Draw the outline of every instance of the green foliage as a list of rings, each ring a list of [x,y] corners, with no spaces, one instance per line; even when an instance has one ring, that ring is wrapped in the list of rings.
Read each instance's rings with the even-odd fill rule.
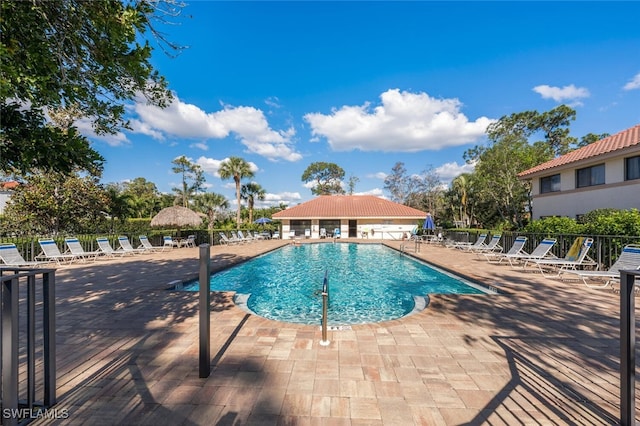
[[[228,179],[233,178],[236,188],[236,199],[237,203],[236,222],[236,226],[239,228],[241,221],[241,180],[245,178],[249,178],[254,176],[254,173],[251,169],[250,165],[243,159],[239,157],[231,157],[221,163],[220,168],[218,172],[221,179]]]
[[[0,81],[0,103],[2,110],[0,141],[0,170],[10,173],[17,171],[25,174],[35,169],[68,173],[78,167],[94,173],[101,167],[104,160],[72,126],[77,118],[89,118],[97,134],[114,133],[129,124],[124,117],[126,103],[141,95],[154,105],[165,106],[171,98],[166,82],[154,68],[150,60],[152,49],[148,42],[142,42],[149,31],[157,38],[162,36],[153,28],[152,21],[179,14],[181,5],[172,0],[150,1],[7,0],[0,2],[0,62],[2,66],[2,77]],[[56,122],[57,130],[45,119],[45,111]],[[53,118],[59,115],[65,116],[64,121]]]
[[[303,173],[301,180],[306,183],[315,182],[315,184],[311,189],[312,194],[317,195],[321,195],[344,194],[345,192],[341,185],[341,183],[345,175],[345,171],[339,166],[337,164],[325,162],[314,162],[307,167]]]
[[[601,209],[590,212],[583,217],[585,232],[594,235],[617,235],[640,236],[640,213],[637,209],[625,210]]]
[[[564,217],[551,217],[533,221],[524,228],[525,232],[545,234],[574,234],[591,235],[640,236],[640,212],[636,209],[627,210],[605,209],[600,209],[587,213],[582,219],[581,224],[572,218]]]
[[[32,234],[71,233],[88,233],[107,228],[104,212],[109,210],[109,199],[104,189],[99,186],[96,178],[73,175],[68,176],[57,173],[50,173],[46,175],[34,175],[29,177],[25,184],[18,186],[14,192],[5,210],[5,216],[9,223],[8,229],[17,234],[24,235]]]
[[[530,222],[524,229],[525,232],[537,233],[545,235],[560,234],[584,234],[584,226],[577,223],[575,219],[567,217],[549,217]]]

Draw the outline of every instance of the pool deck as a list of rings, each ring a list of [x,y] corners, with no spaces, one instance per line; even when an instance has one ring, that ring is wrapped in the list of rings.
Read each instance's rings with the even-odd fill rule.
[[[69,418],[56,421],[40,419],[31,424],[98,425],[472,425],[484,424],[587,425],[616,424],[619,414],[619,295],[609,290],[590,290],[580,282],[561,282],[501,265],[491,265],[472,254],[435,245],[422,245],[419,254],[411,243],[407,253],[500,289],[500,295],[433,295],[426,310],[410,316],[379,324],[352,326],[350,330],[329,331],[329,346],[321,346],[321,329],[316,326],[286,324],[250,315],[234,305],[228,295],[213,294],[211,318],[211,376],[198,378],[198,294],[166,290],[170,282],[198,276],[198,247],[60,267],[56,273],[57,317],[57,410],[66,409]],[[220,269],[289,243],[285,241],[263,241],[246,245],[211,247],[212,269]],[[385,242],[398,249],[402,242]],[[377,266],[384,275],[384,265]]]

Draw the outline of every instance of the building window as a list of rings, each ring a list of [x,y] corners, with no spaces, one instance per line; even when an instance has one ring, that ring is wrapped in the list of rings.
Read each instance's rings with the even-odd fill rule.
[[[629,180],[640,179],[640,156],[634,156],[636,157],[625,158],[625,180]]]
[[[590,186],[601,185],[605,183],[605,167],[604,163],[599,165],[576,170],[578,171],[576,173],[577,188],[588,187]]]
[[[545,193],[556,192],[560,191],[560,174],[550,176],[541,178],[540,181],[540,193]]]

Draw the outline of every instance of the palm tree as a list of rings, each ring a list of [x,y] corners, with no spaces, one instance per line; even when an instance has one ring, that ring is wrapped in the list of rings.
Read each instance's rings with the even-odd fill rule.
[[[211,240],[211,244],[213,244],[213,236],[212,232],[215,224],[216,214],[219,209],[224,209],[228,208],[228,203],[226,199],[223,195],[215,193],[205,193],[197,195],[194,199],[194,204],[193,206],[195,210],[206,214],[208,218],[208,228]]]
[[[239,157],[231,157],[222,162],[219,171],[220,179],[228,179],[233,178],[236,186],[237,211],[236,216],[236,224],[238,230],[240,228],[241,216],[241,180],[244,178],[249,178],[255,176],[249,165],[245,160]]]
[[[265,200],[265,191],[258,183],[252,182],[241,186],[241,198],[247,201],[248,208],[249,212],[249,222],[252,223],[253,221],[253,213],[254,203],[256,199],[261,200]]]

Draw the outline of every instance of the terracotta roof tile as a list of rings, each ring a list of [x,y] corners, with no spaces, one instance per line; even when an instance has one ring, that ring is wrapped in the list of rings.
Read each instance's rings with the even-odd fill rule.
[[[4,189],[8,190],[10,189],[14,189],[19,186],[19,182],[15,181],[8,181],[4,182],[0,182],[0,189]]]
[[[367,196],[363,195],[357,196],[336,195],[332,196],[320,196],[314,199],[274,214],[272,218],[277,219],[328,218],[344,219],[349,218],[422,218],[426,217],[426,212],[374,196]]]
[[[586,146],[522,172],[517,175],[520,177],[525,177],[532,174],[587,159],[633,146],[640,145],[640,124],[628,129]]]

